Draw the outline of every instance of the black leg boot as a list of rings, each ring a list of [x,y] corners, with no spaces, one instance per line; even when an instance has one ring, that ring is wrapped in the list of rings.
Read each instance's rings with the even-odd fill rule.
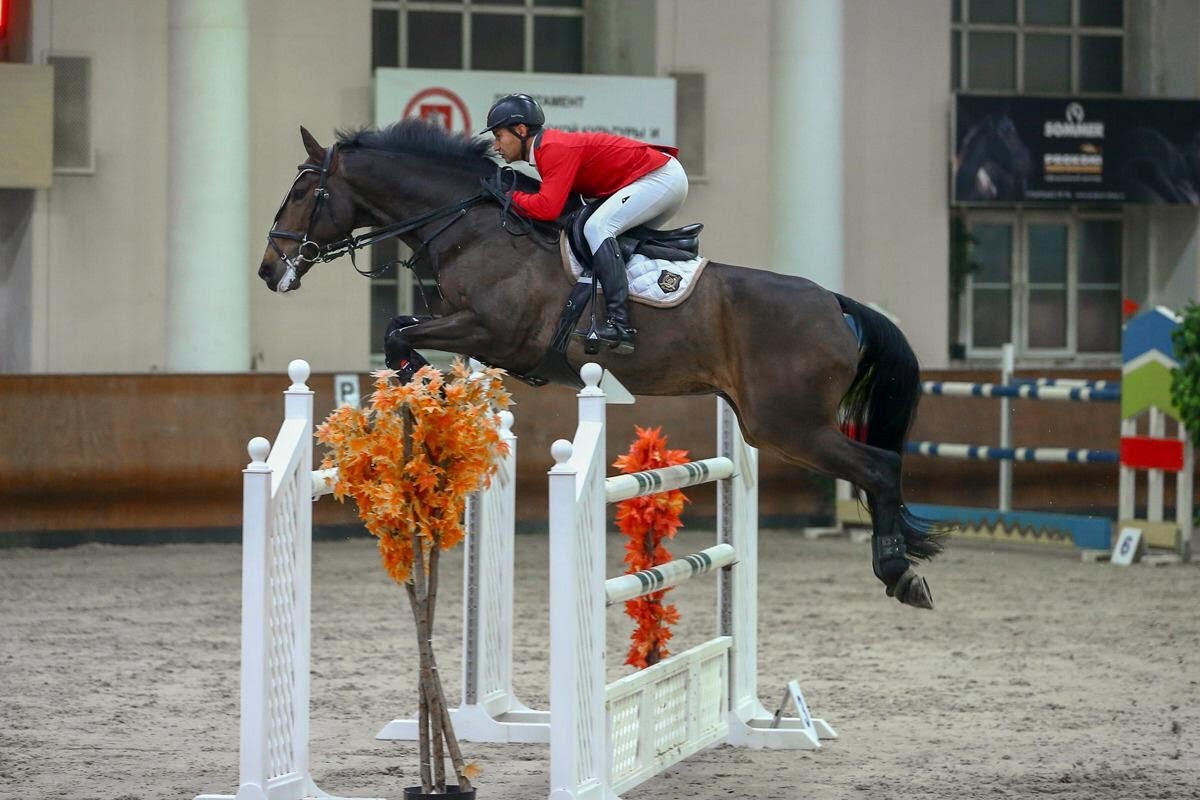
[[[597,331],[598,337],[619,354],[631,354],[635,350],[634,339],[637,332],[630,324],[627,307],[628,289],[628,279],[625,262],[621,255],[616,239],[610,237],[604,241],[593,257],[593,271],[600,284],[606,298],[606,322]]]
[[[389,324],[384,334],[385,360],[387,367],[398,372],[397,378],[401,384],[409,382],[417,371],[429,363],[416,350],[409,345],[403,334],[403,329],[416,324],[421,320],[410,316],[397,316]]]

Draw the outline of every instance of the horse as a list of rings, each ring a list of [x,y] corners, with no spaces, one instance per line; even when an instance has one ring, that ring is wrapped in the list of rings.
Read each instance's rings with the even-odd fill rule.
[[[1118,181],[1127,202],[1156,203],[1173,203],[1195,205],[1200,202],[1200,192],[1197,188],[1199,177],[1193,168],[1194,161],[1189,158],[1186,149],[1179,148],[1159,131],[1147,126],[1138,126],[1119,138],[1117,154],[1114,159],[1120,166]]]
[[[634,394],[664,396],[717,394],[731,403],[746,441],[778,453],[786,462],[853,483],[863,495],[872,518],[872,567],[888,595],[917,608],[933,608],[932,594],[914,565],[941,552],[944,530],[908,511],[901,492],[901,453],[921,395],[918,361],[901,331],[881,313],[804,278],[711,261],[686,302],[669,309],[632,304],[630,311],[641,344],[633,354],[619,355],[606,348],[590,356],[573,336],[565,353],[572,365],[595,360]],[[299,290],[303,276],[317,261],[331,260],[385,236],[397,236],[426,260],[439,288],[444,313],[422,319],[397,318],[386,339],[389,367],[414,347],[464,354],[519,376],[535,371],[549,349],[571,281],[565,272],[557,244],[550,245],[542,236],[558,231],[515,225],[511,211],[480,186],[498,173],[487,140],[451,134],[420,120],[403,120],[385,128],[337,132],[337,144],[326,148],[301,127],[307,155],[277,213],[258,273],[269,289],[279,293]],[[537,183],[518,174],[519,186],[527,191]],[[355,237],[361,227],[375,230]]]
[[[1007,115],[999,116],[990,113],[969,129],[963,139],[955,160],[954,174],[955,190],[954,196],[957,201],[1018,201],[1023,199],[1032,173],[1032,161],[1029,149],[1020,138],[1015,125]]]

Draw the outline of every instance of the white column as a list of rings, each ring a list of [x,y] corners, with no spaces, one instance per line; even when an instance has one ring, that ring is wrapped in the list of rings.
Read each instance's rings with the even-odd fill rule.
[[[842,16],[841,0],[771,0],[771,98],[772,244],[770,269],[809,278],[831,290],[843,290],[843,109]]]
[[[246,0],[170,0],[168,38],[169,82],[167,281],[167,366],[174,371],[245,371],[250,364],[249,288],[256,270],[248,257],[249,120],[248,81],[249,32]]]

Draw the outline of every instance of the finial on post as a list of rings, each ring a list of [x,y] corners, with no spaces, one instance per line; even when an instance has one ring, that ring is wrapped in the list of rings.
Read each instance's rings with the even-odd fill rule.
[[[587,362],[580,370],[580,375],[585,385],[578,394],[588,396],[601,394],[604,392],[598,387],[604,375],[604,369],[598,364],[594,362]]]
[[[573,443],[565,439],[558,439],[551,445],[551,454],[555,461],[554,470],[557,470],[566,466],[573,454]]]
[[[288,390],[295,391],[302,391],[308,389],[306,382],[311,373],[310,365],[304,359],[295,359],[288,364],[288,374],[293,383]]]
[[[253,437],[248,444],[247,451],[251,458],[251,462],[248,467],[255,467],[264,466],[270,451],[271,444],[265,437]]]

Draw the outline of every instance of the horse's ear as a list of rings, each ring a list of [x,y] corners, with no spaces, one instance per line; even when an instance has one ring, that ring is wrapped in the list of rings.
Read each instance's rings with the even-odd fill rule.
[[[326,148],[321,146],[307,129],[301,126],[300,130],[303,143],[310,159],[319,164],[323,162],[325,156]]]

